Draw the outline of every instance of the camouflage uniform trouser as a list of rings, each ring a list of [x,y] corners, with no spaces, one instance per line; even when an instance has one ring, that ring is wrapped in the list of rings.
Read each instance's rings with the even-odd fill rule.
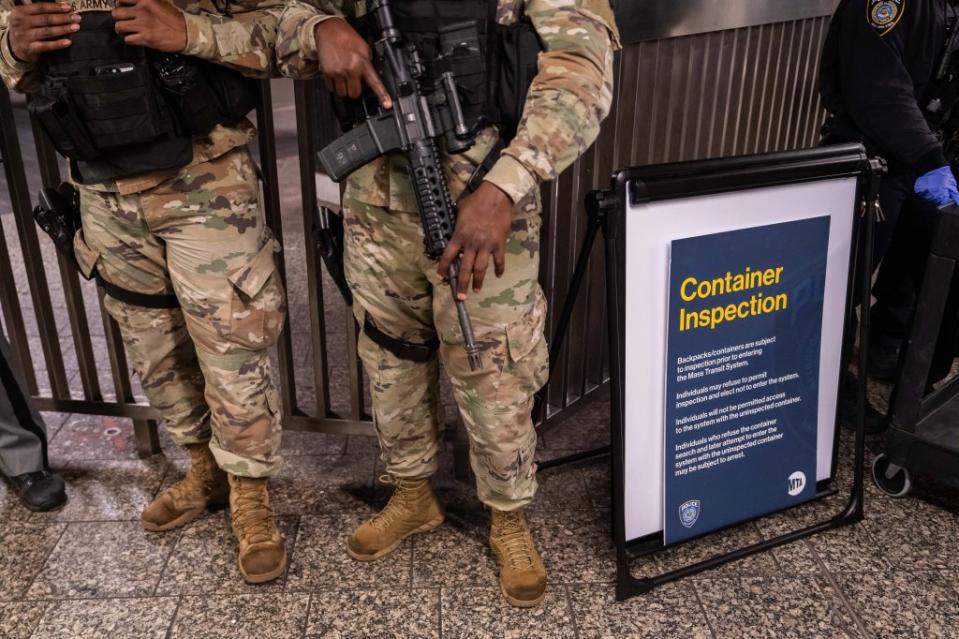
[[[75,246],[81,269],[88,274],[95,265],[103,279],[128,290],[150,294],[176,293],[181,309],[148,309],[106,297],[106,310],[119,323],[127,353],[151,404],[164,419],[171,438],[179,445],[208,442],[221,468],[234,474],[252,477],[269,477],[279,471],[280,407],[271,369],[269,352],[284,324],[285,298],[274,255],[279,248],[267,227],[259,203],[258,181],[248,151],[244,146],[213,160],[183,169],[174,177],[149,190],[129,195],[81,188],[82,233],[76,236]]]
[[[467,304],[482,355],[483,369],[473,372],[469,367],[451,293],[436,275],[436,263],[423,256],[423,233],[418,214],[393,210],[359,201],[348,189],[343,203],[346,228],[346,274],[355,297],[354,312],[361,326],[367,314],[384,334],[409,342],[421,343],[439,337],[439,357],[450,379],[456,401],[470,438],[471,461],[481,502],[500,510],[513,510],[529,504],[536,491],[534,459],[536,435],[531,419],[533,395],[548,377],[548,352],[544,335],[546,301],[538,282],[540,215],[528,210],[515,219],[507,245],[505,275],[499,279],[490,271],[480,294],[470,291]],[[424,364],[400,359],[361,333],[358,350],[370,379],[375,425],[384,461],[391,476],[403,478],[424,478],[436,472],[442,414],[439,393],[439,366],[436,356]]]

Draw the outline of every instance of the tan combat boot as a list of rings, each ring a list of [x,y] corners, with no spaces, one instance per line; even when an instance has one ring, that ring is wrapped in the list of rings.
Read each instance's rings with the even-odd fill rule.
[[[536,607],[544,600],[547,580],[545,568],[541,558],[533,543],[532,537],[524,515],[522,511],[504,512],[492,509],[490,543],[500,563],[500,586],[505,597],[511,605],[522,608]]]
[[[396,479],[391,481],[395,486],[395,490],[387,506],[371,519],[360,525],[353,533],[347,544],[347,552],[354,559],[360,561],[372,561],[386,556],[398,547],[404,539],[414,534],[432,530],[443,524],[444,514],[430,487],[428,479]]]
[[[286,570],[288,560],[284,540],[276,527],[267,489],[267,480],[242,477],[229,474],[230,502],[233,532],[239,544],[238,567],[245,581],[252,584],[268,582],[278,578]]]
[[[160,495],[143,510],[141,520],[144,529],[154,532],[167,531],[184,525],[200,516],[210,507],[224,506],[228,503],[229,488],[226,475],[218,466],[207,443],[187,445],[191,459],[190,469],[185,477]]]

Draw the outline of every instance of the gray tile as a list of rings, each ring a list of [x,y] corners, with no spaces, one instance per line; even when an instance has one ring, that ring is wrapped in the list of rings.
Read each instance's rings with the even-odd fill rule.
[[[899,512],[889,515],[881,520],[870,520],[863,523],[885,557],[898,570],[921,571],[939,569],[959,569],[959,557],[956,552],[956,541],[959,537],[959,520],[954,514],[916,499],[896,500],[901,508]]]
[[[762,536],[754,523],[747,523],[728,530],[709,535],[665,550],[654,555],[658,571],[665,572],[705,560],[717,555],[754,544],[762,540]],[[770,575],[778,573],[779,567],[770,553],[760,553],[700,574],[693,578],[714,578],[722,576],[755,575]]]
[[[174,545],[175,534],[146,533],[137,522],[92,522],[70,524],[26,595],[32,598],[152,596],[159,581],[163,567]]]
[[[119,599],[89,600],[69,600],[51,604],[32,639],[102,639],[106,637],[113,639],[164,639],[177,606],[177,598],[162,598],[134,599]]]
[[[65,530],[65,524],[43,525],[34,523],[6,522],[0,530],[0,600],[20,598],[25,594],[36,577],[41,571],[48,557]]]
[[[508,604],[497,587],[476,588],[464,587],[444,588],[441,593],[442,603],[441,613],[443,638],[473,638],[479,636],[494,637],[506,639],[546,639],[571,638],[576,636],[569,601],[563,586],[554,586],[548,589],[545,600],[539,607],[530,609],[518,609]]]
[[[184,528],[166,565],[157,591],[157,595],[237,594],[254,593],[284,588],[285,576],[269,584],[249,585],[244,582],[237,568],[238,547],[231,526],[229,512],[222,511],[192,522]],[[288,556],[293,556],[298,522],[297,517],[279,517],[276,523],[286,541]]]
[[[531,513],[529,521],[534,541],[541,553],[550,578],[556,581],[590,583],[609,582],[615,578],[615,553],[610,526],[610,516],[608,511],[587,511],[543,514]]]
[[[357,435],[349,435],[347,441],[346,452],[351,454],[364,453],[372,450],[378,456],[380,450],[378,440],[372,433],[372,426],[370,436]]]
[[[54,466],[63,477],[67,485],[68,502],[64,508],[56,512],[35,514],[34,519],[56,521],[82,521],[133,520],[138,519],[143,509],[156,495],[168,467],[161,456],[144,460],[126,461],[71,460]]]
[[[313,593],[310,609],[310,616],[305,639],[379,639],[383,637],[414,637],[418,638],[439,637],[440,609],[440,595],[438,589],[413,589],[396,591],[388,590],[366,591],[321,591]]]
[[[45,425],[47,429],[48,439],[52,438],[53,436],[58,430],[73,414],[68,413],[41,411],[40,413]]]
[[[32,513],[20,504],[18,496],[10,485],[2,478],[0,478],[0,532],[7,523],[18,521],[25,521],[31,518]]]
[[[586,483],[588,493],[593,506],[597,508],[611,508],[611,470],[608,456],[586,463],[581,466]]]
[[[892,566],[868,528],[864,524],[860,523],[816,535],[808,539],[810,545],[830,572],[853,572],[886,571]]]
[[[292,557],[287,580],[287,590],[299,591],[342,588],[345,584],[357,589],[409,587],[410,582],[411,554],[411,544],[408,540],[389,556],[373,562],[358,562],[348,556],[345,544],[352,531],[363,519],[358,515],[306,515],[301,518],[295,551]]]
[[[957,575],[934,572],[891,572],[873,575],[866,578],[860,575],[837,575],[836,579],[843,594],[856,610],[869,632],[878,638],[896,638],[951,639],[959,636],[959,610],[954,602],[959,599],[959,595],[953,587]]]
[[[298,639],[302,637],[306,624],[310,597],[307,593],[293,594],[275,594],[204,597],[183,597],[169,639]]]
[[[697,600],[691,582],[682,582],[657,588],[648,594],[635,597],[624,602],[616,602],[613,588],[609,585],[570,585],[569,592],[580,639],[620,638],[625,639],[710,639],[711,635],[703,612]]]
[[[775,559],[778,566],[780,575],[800,575],[815,574],[820,572],[821,567],[808,540],[803,539],[798,541],[772,549],[770,553]],[[773,516],[759,519],[755,522],[762,538],[767,540],[802,528],[793,518],[788,516]]]
[[[780,529],[798,529],[829,520],[841,513],[844,509],[848,500],[848,490],[842,486],[837,494],[830,495],[819,499],[804,503],[784,511],[764,517],[762,521],[773,522]]]
[[[288,457],[299,455],[340,455],[346,453],[347,436],[324,433],[320,433],[301,431],[296,431],[285,429],[282,434],[282,454]]]
[[[277,514],[325,514],[354,513],[369,514],[376,490],[383,491],[383,487],[376,487],[373,482],[374,460],[372,454],[356,455],[320,456],[292,456],[287,458],[279,474],[270,481],[272,503]]]
[[[583,451],[603,446],[609,444],[610,432],[610,406],[608,401],[595,401],[587,405],[561,423],[549,430],[542,438],[540,447],[543,451],[562,450],[572,450]],[[545,451],[542,456],[547,459]]]
[[[488,516],[464,518],[447,514],[447,518],[442,526],[431,532],[414,536],[411,541],[413,550],[413,583],[414,587],[439,586],[488,586],[497,584],[498,566],[488,545],[489,525]]]
[[[814,577],[785,578],[780,577],[750,577],[744,578],[705,579],[696,582],[695,587],[708,619],[717,636],[747,639],[757,638],[806,637],[821,639],[845,639],[860,636],[857,626],[839,599],[822,590]]]
[[[569,512],[581,512],[593,509],[593,503],[587,490],[586,480],[580,468],[574,465],[572,466],[561,466],[537,473],[538,490],[534,499],[528,508],[530,512],[541,512],[547,514],[555,514]]]
[[[65,422],[55,437],[50,441],[49,452],[52,463],[57,464],[65,460],[137,460],[138,458],[132,422],[128,419],[104,416],[86,415],[74,415]]]
[[[27,639],[31,636],[48,606],[46,602],[15,601],[6,603],[0,603],[0,636],[4,639]]]

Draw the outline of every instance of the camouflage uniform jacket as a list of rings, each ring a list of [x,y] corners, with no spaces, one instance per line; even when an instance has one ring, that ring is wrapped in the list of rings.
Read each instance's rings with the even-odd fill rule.
[[[284,6],[284,0],[226,0],[229,16],[216,0],[201,0],[187,4],[184,12],[187,29],[187,44],[183,53],[214,62],[237,70],[248,76],[262,78],[273,76],[275,68],[273,52],[279,18]],[[9,41],[8,17],[15,0],[0,0],[0,76],[9,88],[25,93],[35,93],[40,90],[44,72],[42,59],[36,63],[23,63],[13,56]],[[206,136],[199,136],[195,139],[192,166],[211,160],[247,143],[255,137],[256,131],[251,122],[245,120],[233,127],[218,126]],[[174,176],[177,168],[121,179],[114,183],[86,186],[97,190],[127,194],[145,191]],[[113,8],[115,0],[72,0],[76,12],[107,11]]]
[[[508,194],[520,209],[534,211],[537,207],[519,207],[520,203],[536,199],[540,183],[554,178],[581,155],[598,136],[601,121],[607,115],[611,105],[613,80],[612,66],[614,50],[619,47],[619,38],[608,0],[498,0],[497,22],[504,25],[515,23],[524,15],[530,18],[545,48],[539,59],[538,74],[527,96],[523,119],[516,135],[485,178]],[[282,74],[296,78],[311,77],[319,73],[314,28],[320,22],[331,17],[363,15],[365,3],[346,0],[311,0],[317,8],[294,1],[289,4],[281,19],[277,41],[277,63]],[[371,204],[415,212],[415,203],[406,178],[393,159],[382,158],[353,174],[350,184],[355,193],[366,192],[365,199]],[[482,159],[495,140],[495,133],[488,130],[481,133],[466,158],[472,165]]]

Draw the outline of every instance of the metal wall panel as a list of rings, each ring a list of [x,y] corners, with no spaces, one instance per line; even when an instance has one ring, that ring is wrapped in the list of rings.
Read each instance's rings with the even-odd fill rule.
[[[588,190],[607,186],[611,170],[628,166],[719,157],[802,148],[816,145],[824,116],[818,96],[818,60],[830,18],[816,18],[646,42],[627,46],[617,60],[617,81],[615,105],[597,144],[548,190],[546,216],[550,239],[544,246],[542,281],[552,303],[549,327],[555,331],[559,302],[563,299],[587,221],[582,199]],[[570,328],[569,343],[559,360],[553,362],[554,377],[549,390],[550,413],[557,422],[582,398],[602,388],[606,374],[602,263],[602,246],[596,246],[589,279],[582,290]]]
[[[615,0],[613,3],[623,40],[626,44],[655,40],[783,22],[791,22],[831,15],[837,7],[839,0]]]

